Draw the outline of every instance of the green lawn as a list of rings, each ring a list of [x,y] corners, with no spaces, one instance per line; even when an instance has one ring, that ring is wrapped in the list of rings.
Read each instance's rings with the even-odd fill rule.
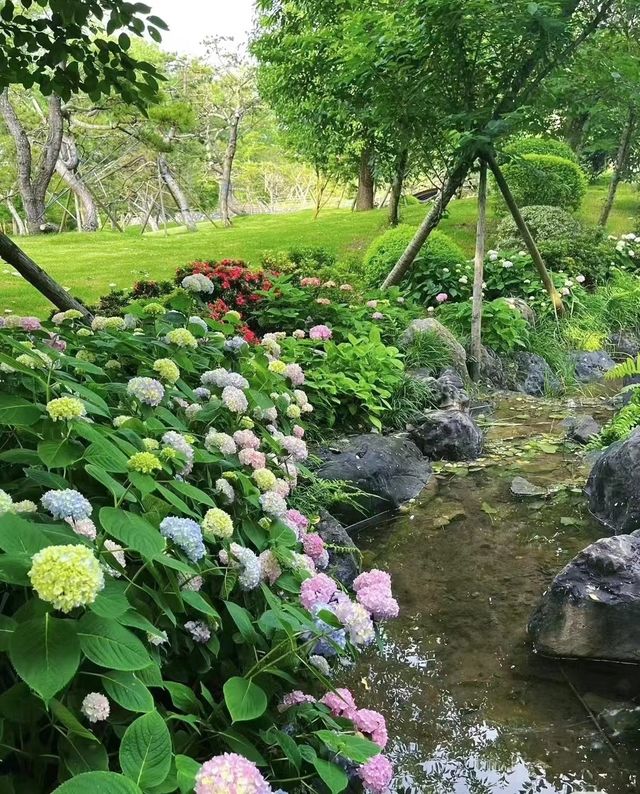
[[[77,296],[90,301],[109,290],[110,283],[126,288],[139,278],[170,278],[177,267],[197,259],[241,258],[253,264],[259,264],[261,252],[283,250],[298,245],[322,246],[341,256],[360,257],[372,239],[386,228],[386,210],[379,210],[363,213],[353,213],[348,210],[325,210],[315,221],[311,211],[277,215],[266,215],[237,218],[232,228],[213,227],[210,223],[202,224],[198,232],[190,234],[175,228],[166,237],[163,232],[141,235],[134,229],[123,234],[108,232],[89,234],[72,233],[19,239],[19,243],[31,257]],[[0,307],[23,313],[45,314],[50,306],[7,265],[0,269]],[[453,201],[440,227],[448,233],[471,255],[473,251],[475,227],[475,198]],[[632,186],[622,185],[609,224],[609,232],[617,234],[634,229],[640,205],[638,192]],[[595,221],[606,193],[606,183],[590,186],[581,214],[586,220]],[[404,221],[417,226],[427,210],[422,205],[411,205],[404,210]]]

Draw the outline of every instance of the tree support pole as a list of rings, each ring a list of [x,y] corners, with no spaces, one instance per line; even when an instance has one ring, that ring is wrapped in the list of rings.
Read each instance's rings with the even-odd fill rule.
[[[552,302],[556,315],[564,315],[564,305],[561,297],[554,284],[528,227],[520,211],[503,174],[492,152],[484,151],[482,155],[492,172],[501,193],[518,229],[524,240],[529,253]]]
[[[480,173],[478,191],[478,210],[474,266],[471,331],[471,356],[470,367],[472,379],[478,380],[480,373],[482,358],[482,338],[481,334],[482,316],[483,292],[484,266],[486,235],[487,181],[487,165],[485,159],[480,159]]]

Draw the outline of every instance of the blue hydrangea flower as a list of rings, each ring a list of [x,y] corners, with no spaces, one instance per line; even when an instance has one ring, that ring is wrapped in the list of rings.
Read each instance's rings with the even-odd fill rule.
[[[314,620],[315,627],[320,637],[311,652],[316,656],[329,657],[336,656],[337,652],[336,648],[345,649],[347,640],[345,629],[336,629],[317,616]],[[332,606],[325,604],[318,604],[312,611],[316,613],[322,610],[334,612]]]
[[[244,338],[240,336],[235,336],[225,341],[224,345],[225,351],[233,353],[239,352],[242,348],[248,344]]]
[[[131,395],[135,397],[141,402],[154,407],[160,404],[164,396],[165,391],[163,385],[155,379],[147,377],[134,377],[127,383],[127,392]]]
[[[202,535],[202,531],[198,523],[191,519],[175,517],[171,517],[164,518],[160,525],[160,532],[166,538],[171,540],[182,549],[188,558],[194,563],[201,559],[205,556],[206,551]]]
[[[92,507],[88,500],[77,491],[70,489],[64,489],[62,490],[51,490],[47,492],[42,496],[41,501],[42,506],[52,515],[54,519],[65,519],[69,518],[79,521],[88,518],[92,512]]]

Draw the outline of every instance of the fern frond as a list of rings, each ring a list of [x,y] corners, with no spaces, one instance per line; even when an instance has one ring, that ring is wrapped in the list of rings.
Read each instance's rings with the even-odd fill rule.
[[[598,449],[620,440],[626,439],[640,424],[640,404],[632,402],[622,408],[610,422],[602,428],[601,432],[589,443],[588,447],[592,449]]]
[[[610,369],[605,375],[605,379],[610,380],[620,379],[626,377],[630,377],[640,375],[640,355],[639,353],[636,359],[630,357],[623,362]]]

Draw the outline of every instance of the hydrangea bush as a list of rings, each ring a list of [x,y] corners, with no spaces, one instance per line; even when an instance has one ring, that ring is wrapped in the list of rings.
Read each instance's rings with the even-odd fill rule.
[[[249,345],[238,334],[238,316],[233,311],[219,321],[200,318],[152,301],[122,318],[95,318],[90,329],[75,312],[58,313],[44,328],[35,318],[13,318],[0,329],[0,573],[3,599],[0,633],[2,786],[9,791],[124,794],[198,793],[341,792],[350,787],[378,794],[387,790],[393,770],[382,752],[388,739],[383,715],[356,707],[351,694],[339,687],[339,662],[375,640],[378,623],[398,615],[388,576],[377,570],[360,575],[351,594],[324,573],[328,551],[310,519],[287,504],[307,455],[304,421],[312,409],[299,362],[281,359],[282,345],[270,335],[259,345]]]

